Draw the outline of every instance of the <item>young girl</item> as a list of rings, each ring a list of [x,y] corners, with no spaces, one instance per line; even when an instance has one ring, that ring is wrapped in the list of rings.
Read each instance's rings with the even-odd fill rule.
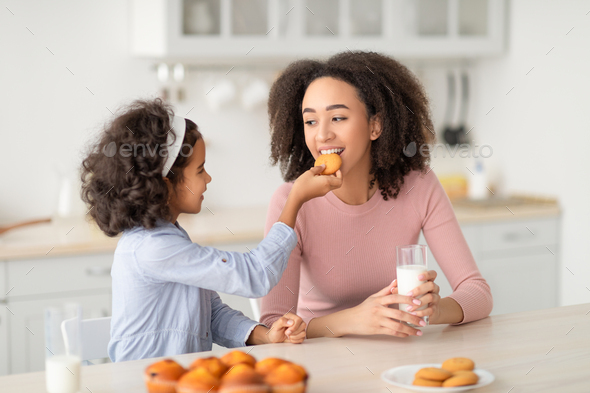
[[[420,84],[409,70],[393,59],[376,53],[344,52],[322,62],[307,60],[292,63],[273,85],[269,99],[269,115],[272,132],[271,159],[280,165],[285,182],[273,195],[267,221],[267,231],[280,213],[295,179],[303,173],[319,155],[335,151],[342,157],[342,187],[308,203],[302,208],[297,221],[298,244],[290,257],[288,267],[279,283],[262,302],[262,323],[271,323],[288,310],[296,310],[307,323],[307,337],[333,337],[348,334],[386,334],[401,337],[423,333],[402,322],[425,326],[427,315],[433,324],[464,323],[486,317],[492,309],[492,298],[489,286],[481,275],[463,236],[449,200],[433,171],[429,167],[429,145],[435,139],[426,96]],[[440,299],[435,270],[420,278],[426,282],[408,293],[398,294],[396,282],[396,245],[416,244],[422,230],[428,244],[454,291],[448,298]],[[410,304],[409,313],[397,309],[399,303]],[[406,148],[413,145],[417,154]],[[425,303],[427,308],[416,312]]]
[[[305,324],[298,316],[288,312],[273,323],[271,329],[248,318],[224,304],[215,290],[250,297],[260,297],[267,294],[280,278],[298,238],[293,230],[298,209],[309,199],[324,195],[341,184],[341,176],[319,176],[324,167],[316,167],[304,172],[295,183],[282,212],[260,245],[250,253],[225,252],[193,243],[176,220],[180,213],[196,214],[200,211],[204,193],[211,178],[205,169],[205,145],[195,123],[173,115],[171,108],[160,100],[135,102],[109,125],[82,165],[82,197],[89,206],[91,216],[108,237],[123,233],[117,245],[112,268],[113,290],[113,310],[109,356],[113,362],[210,350],[213,342],[228,347],[277,342],[301,343],[305,337]]]

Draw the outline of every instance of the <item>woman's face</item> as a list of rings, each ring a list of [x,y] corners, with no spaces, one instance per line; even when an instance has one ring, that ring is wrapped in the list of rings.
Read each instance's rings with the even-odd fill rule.
[[[342,159],[341,171],[344,176],[356,168],[366,171],[370,170],[370,153],[371,141],[377,139],[380,134],[380,126],[375,119],[369,121],[364,104],[357,96],[355,88],[348,83],[329,77],[323,77],[313,81],[307,89],[302,102],[302,111],[306,144],[314,158],[317,159],[321,154],[338,153]]]

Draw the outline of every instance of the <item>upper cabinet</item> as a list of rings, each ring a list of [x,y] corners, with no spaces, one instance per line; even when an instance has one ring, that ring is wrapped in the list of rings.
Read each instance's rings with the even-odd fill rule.
[[[303,57],[323,57],[339,52],[358,49],[378,51],[400,58],[456,58],[500,55],[504,49],[505,0],[131,0],[132,29],[132,49],[134,55],[152,58],[170,58],[199,63],[234,61],[288,60]]]

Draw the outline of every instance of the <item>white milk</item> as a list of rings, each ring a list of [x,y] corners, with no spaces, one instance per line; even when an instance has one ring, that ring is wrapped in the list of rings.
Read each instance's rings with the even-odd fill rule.
[[[409,292],[415,288],[426,282],[426,280],[422,281],[418,280],[418,276],[421,274],[426,274],[427,270],[426,266],[420,265],[405,265],[397,267],[397,274],[398,294],[405,296]],[[399,310],[406,311],[409,305],[399,303]],[[424,309],[428,305],[424,305],[417,309],[419,310]]]
[[[48,393],[75,393],[79,391],[80,387],[80,369],[81,361],[80,357],[68,355],[58,355],[46,359],[46,388]]]

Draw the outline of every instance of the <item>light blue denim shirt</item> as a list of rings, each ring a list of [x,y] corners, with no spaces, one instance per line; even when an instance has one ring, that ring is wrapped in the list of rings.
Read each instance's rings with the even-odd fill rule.
[[[161,221],[152,229],[137,227],[124,232],[116,248],[112,270],[113,311],[111,326],[111,339],[108,347],[109,357],[115,362],[211,350],[213,342],[226,347],[242,347],[255,326],[259,324],[223,303],[216,291],[253,298],[264,296],[277,284],[287,265],[289,256],[297,242],[297,236],[291,228],[283,223],[276,223],[262,242],[251,253],[224,252],[211,247],[203,247],[191,241],[187,233],[177,224]]]

